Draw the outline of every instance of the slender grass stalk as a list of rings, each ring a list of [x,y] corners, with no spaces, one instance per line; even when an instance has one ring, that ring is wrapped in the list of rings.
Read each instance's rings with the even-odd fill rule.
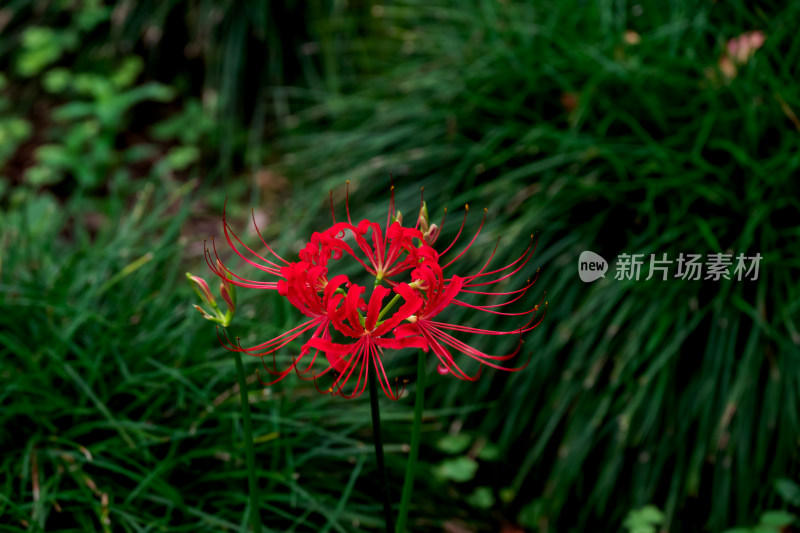
[[[424,400],[424,395],[426,375],[426,360],[424,352],[420,350],[418,360],[415,406],[410,449],[397,524],[396,533],[404,533],[413,487],[421,435],[421,428]]]
[[[253,438],[252,426],[249,401],[247,393],[247,386],[243,363],[239,352],[234,352],[241,399],[241,405],[245,437],[246,460],[248,473],[248,480],[250,503],[250,519],[253,533],[261,533],[262,529],[259,513],[259,505],[258,488],[255,469]]]
[[[389,491],[388,476],[385,466],[380,422],[379,399],[377,387],[377,373],[375,367],[376,362],[370,365],[368,378],[373,430],[373,437],[375,448],[378,469],[381,474],[384,487],[384,512],[386,529],[387,533],[395,533],[390,493]]]

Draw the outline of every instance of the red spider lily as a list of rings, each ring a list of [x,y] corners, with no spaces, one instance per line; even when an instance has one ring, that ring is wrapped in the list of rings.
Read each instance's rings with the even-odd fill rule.
[[[312,370],[321,346],[325,346],[329,366],[314,379],[334,370],[338,375],[329,391],[349,397],[363,393],[366,377],[359,389],[360,378],[352,394],[345,393],[342,387],[357,367],[361,367],[360,375],[365,373],[369,361],[380,367],[379,378],[387,396],[396,399],[399,395],[393,392],[380,360],[384,348],[422,347],[422,340],[382,338],[422,305],[422,298],[406,284],[395,284],[395,292],[406,301],[394,315],[377,323],[389,307],[381,311],[382,301],[391,290],[379,286],[374,289],[368,306],[360,296],[366,288],[350,283],[346,276],[340,275],[328,280],[328,263],[330,259],[340,259],[344,254],[357,259],[354,250],[342,240],[346,231],[352,232],[361,249],[384,275],[393,275],[404,269],[408,270],[427,257],[436,260],[432,249],[421,251],[410,243],[413,238],[422,239],[421,233],[394,223],[387,232],[387,239],[381,240],[380,225],[364,220],[357,226],[350,223],[339,223],[320,233],[314,233],[310,241],[299,254],[301,261],[290,263],[279,256],[264,242],[270,252],[286,264],[282,267],[267,259],[242,242],[224,220],[226,240],[236,254],[248,264],[281,278],[273,282],[261,282],[247,279],[233,273],[219,261],[214,266],[207,252],[208,263],[215,273],[234,278],[233,283],[241,286],[275,289],[310,320],[270,340],[248,348],[242,347],[238,340],[234,344],[226,337],[222,343],[227,349],[261,357],[272,354],[310,331],[312,336],[303,346],[290,367],[282,371],[264,366],[276,379],[264,385],[274,384],[294,370],[300,375]],[[357,358],[349,358],[331,342],[331,325],[339,334],[360,340],[352,346]],[[372,231],[374,248],[370,248],[363,236],[368,231]],[[300,370],[301,360],[313,350],[311,360]],[[247,250],[255,259],[245,256],[241,249]],[[404,255],[412,258],[411,262],[407,257],[395,264]],[[350,288],[346,293],[342,286]]]
[[[446,275],[445,271],[461,260],[476,241],[484,225],[485,215],[476,233],[465,247],[446,263],[441,259],[456,245],[464,230],[466,214],[452,243],[440,255],[432,248],[440,234],[440,226],[429,223],[426,204],[422,199],[415,227],[402,226],[402,214],[395,210],[393,188],[385,227],[366,219],[354,224],[350,216],[349,197],[346,201],[347,222],[337,222],[334,214],[332,227],[316,233],[298,254],[298,261],[291,262],[277,255],[256,230],[269,254],[261,255],[244,243],[229,227],[223,211],[223,219],[226,241],[236,255],[250,265],[278,279],[271,281],[250,280],[233,273],[219,259],[212,241],[216,264],[207,250],[207,261],[214,272],[241,287],[275,289],[310,320],[268,341],[246,348],[225,338],[223,344],[228,349],[263,358],[272,354],[273,366],[263,366],[275,378],[264,385],[276,383],[294,370],[300,376],[313,371],[313,380],[332,372],[333,382],[326,391],[349,398],[360,396],[365,391],[371,368],[388,398],[397,399],[403,391],[393,390],[384,367],[385,350],[420,348],[427,352],[432,351],[439,361],[439,372],[474,381],[480,374],[469,376],[454,359],[453,353],[461,353],[483,365],[503,370],[516,371],[526,367],[509,368],[500,364],[516,356],[522,343],[522,335],[537,327],[543,317],[535,321],[538,306],[523,312],[507,312],[500,309],[519,300],[533,284],[530,280],[523,288],[508,292],[489,292],[486,288],[509,279],[526,266],[535,248],[533,239],[520,257],[505,267],[489,270],[497,245],[481,270],[470,276]],[[437,321],[437,315],[451,306],[468,307],[476,311],[512,317],[524,323],[514,330],[496,331]],[[519,335],[520,341],[515,351],[505,355],[489,355],[455,338],[452,333],[470,333],[480,335]],[[352,258],[375,278],[374,290],[365,302],[366,288],[353,283],[343,274],[328,279],[329,261]],[[309,335],[290,366],[280,371],[276,368],[275,353],[302,337]],[[475,305],[462,299],[475,295],[511,297],[505,302],[489,305]],[[327,367],[319,374],[314,369],[320,351],[326,355]],[[410,282],[397,279],[405,272]],[[352,388],[346,386],[352,377],[356,380]],[[397,312],[389,313],[400,302]],[[390,293],[394,298],[384,304]],[[356,246],[346,243],[350,237]]]

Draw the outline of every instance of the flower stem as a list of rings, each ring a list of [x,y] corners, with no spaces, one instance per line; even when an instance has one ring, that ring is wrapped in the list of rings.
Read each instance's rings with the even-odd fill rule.
[[[379,474],[381,475],[384,487],[384,500],[383,504],[384,508],[385,524],[387,533],[394,533],[394,525],[392,511],[391,499],[389,490],[388,475],[385,466],[381,430],[379,404],[379,397],[377,387],[377,374],[375,366],[378,362],[373,361],[369,368],[369,374],[368,379],[373,431],[373,437]]]
[[[401,294],[396,294],[383,309],[379,312],[378,321],[380,321],[397,303],[401,298]]]
[[[426,360],[424,352],[420,350],[418,360],[415,406],[410,449],[403,488],[396,532],[399,533],[405,533],[405,528],[407,516],[412,494],[421,435],[421,426],[423,411],[425,382],[426,376]]]
[[[250,519],[253,533],[261,533],[261,524],[259,512],[259,507],[258,486],[256,476],[254,453],[252,425],[250,414],[250,406],[247,391],[247,385],[241,354],[237,351],[235,354],[235,359],[241,399],[241,406],[244,429],[244,433],[246,454],[246,464],[248,472],[248,481],[250,501]]]

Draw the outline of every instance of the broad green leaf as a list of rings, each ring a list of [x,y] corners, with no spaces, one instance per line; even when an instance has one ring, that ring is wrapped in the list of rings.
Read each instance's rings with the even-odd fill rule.
[[[773,511],[768,511],[762,514],[759,522],[764,525],[773,526],[780,528],[790,525],[795,521],[796,517],[794,514],[781,510],[771,510]]]
[[[434,470],[437,476],[441,478],[457,482],[465,482],[471,480],[474,476],[477,470],[478,466],[477,462],[467,457],[464,456],[442,461]]]
[[[438,440],[436,446],[442,452],[450,454],[458,454],[464,452],[469,446],[473,439],[469,435],[462,433],[452,435],[448,434]]]

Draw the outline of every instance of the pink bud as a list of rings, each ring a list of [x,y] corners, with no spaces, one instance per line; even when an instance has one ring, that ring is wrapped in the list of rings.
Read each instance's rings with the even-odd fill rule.
[[[757,30],[749,33],[749,37],[750,43],[751,48],[756,49],[760,48],[764,43],[766,38],[764,32]]]
[[[729,40],[726,47],[727,54],[736,64],[741,65],[746,64],[756,51],[764,44],[766,37],[762,31],[757,30],[744,33],[736,37]]]
[[[235,306],[233,300],[229,291],[229,285],[227,280],[223,280],[220,284],[220,293],[223,300],[225,301],[229,311],[232,313],[235,311]]]
[[[216,264],[217,268],[216,272],[218,273],[221,278],[230,278],[230,275],[227,269],[223,265],[219,259],[217,259]]]
[[[187,273],[186,275],[188,279],[192,282],[200,297],[211,305],[215,305],[215,300],[212,294],[208,285],[204,279]]]
[[[433,245],[437,239],[439,234],[439,228],[437,224],[431,224],[430,227],[423,237],[428,244]]]

